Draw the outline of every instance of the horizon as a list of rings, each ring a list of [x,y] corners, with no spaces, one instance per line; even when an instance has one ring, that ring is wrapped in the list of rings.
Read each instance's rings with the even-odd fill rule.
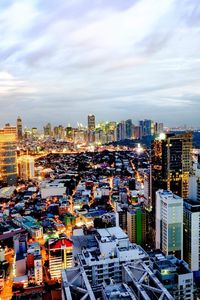
[[[2,0],[0,4],[0,50],[0,86],[1,106],[0,119],[5,123],[15,118],[16,112],[21,116],[25,124],[33,124],[38,127],[47,122],[50,116],[53,123],[73,123],[75,119],[83,123],[88,110],[99,116],[99,120],[113,119],[120,120],[132,118],[136,120],[147,118],[175,126],[182,124],[191,124],[191,126],[199,126],[200,96],[199,80],[200,76],[200,22],[200,2],[196,0],[187,1],[165,0],[159,3],[155,0],[130,0],[126,1],[114,0],[109,1],[103,0],[78,0],[68,1],[60,0],[59,5],[53,0],[44,1],[38,0],[21,1],[15,0]]]

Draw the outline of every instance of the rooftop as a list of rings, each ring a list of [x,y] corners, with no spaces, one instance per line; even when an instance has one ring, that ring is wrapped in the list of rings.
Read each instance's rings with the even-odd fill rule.
[[[63,238],[65,239],[50,239],[49,242],[49,248],[52,249],[57,249],[66,248],[64,247],[69,248],[73,246],[72,240],[71,242],[69,239]]]

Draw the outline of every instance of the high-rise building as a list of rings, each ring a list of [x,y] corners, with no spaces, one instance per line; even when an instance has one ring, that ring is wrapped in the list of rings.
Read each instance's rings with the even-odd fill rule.
[[[95,129],[95,116],[91,114],[89,114],[88,117],[88,130],[90,131],[94,131]]]
[[[16,127],[6,124],[6,126],[2,129],[0,129],[0,180],[8,184],[8,185],[12,185],[16,183],[17,179],[17,172],[16,151]]]
[[[73,140],[73,129],[69,124],[65,129],[65,134],[67,142],[72,142]]]
[[[44,128],[44,136],[51,136],[52,134],[51,124],[49,123],[45,126],[44,126],[43,130]]]
[[[138,206],[137,206],[133,208],[129,208],[129,209],[127,212],[127,231],[129,239],[132,243],[135,243],[140,245],[145,243],[146,239],[146,212],[145,210]]]
[[[152,200],[153,212],[155,212],[155,192],[160,189],[170,190],[184,199],[188,198],[188,193],[189,175],[191,171],[192,167],[192,133],[188,132],[189,133],[177,134],[178,135],[172,134],[162,135],[156,139],[152,142],[151,155],[151,159],[152,193]]]
[[[200,202],[199,202],[192,200],[185,200],[184,203],[184,228],[184,235],[183,239],[184,243],[184,260],[188,263],[191,270],[195,273],[196,277],[200,278],[200,224]]]
[[[57,278],[58,280],[61,276],[61,270],[64,269],[69,268],[73,266],[72,255],[73,245],[71,241],[65,238],[61,238],[63,239],[50,239],[48,243],[49,247],[49,266],[50,274],[52,279]]]
[[[21,179],[25,180],[32,179],[34,176],[34,158],[32,156],[26,155],[22,155],[24,156],[20,156],[17,160],[18,170],[18,175]]]
[[[132,120],[130,119],[129,119],[125,121],[125,125],[126,129],[125,127],[126,132],[125,135],[127,139],[131,139],[132,138],[133,128]]]
[[[139,121],[140,133],[140,138],[141,138],[154,135],[155,134],[154,121],[150,120],[145,120],[147,119]]]
[[[117,141],[124,140],[126,137],[126,125],[124,121],[121,121],[121,122],[117,124],[117,129],[116,127],[117,133]]]
[[[140,137],[140,127],[138,126],[134,126],[133,129],[133,135],[134,139],[139,139]]]
[[[18,140],[21,140],[23,136],[22,125],[22,120],[20,116],[18,116],[17,121],[17,136]]]
[[[193,164],[193,171],[189,178],[189,199],[200,202],[200,163],[198,162]]]
[[[156,191],[156,248],[161,250],[165,255],[174,255],[181,260],[183,256],[183,199],[169,191],[161,190]]]
[[[152,203],[151,199],[152,201],[151,192],[151,170],[146,170],[144,173],[144,203],[145,209],[149,211],[149,212],[152,211]]]

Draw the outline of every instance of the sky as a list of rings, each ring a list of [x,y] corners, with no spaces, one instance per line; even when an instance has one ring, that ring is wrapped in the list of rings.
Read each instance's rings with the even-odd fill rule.
[[[22,117],[23,125],[43,127],[48,121],[55,125],[61,124],[66,125],[70,122],[74,127],[78,121],[86,125],[88,113],[96,114],[96,120],[123,120],[131,118],[135,123],[140,119],[146,118],[164,122],[167,126],[172,126],[185,124],[199,126],[200,104],[200,0],[194,0],[46,0],[0,0],[0,126],[7,122],[14,124],[18,114]]]

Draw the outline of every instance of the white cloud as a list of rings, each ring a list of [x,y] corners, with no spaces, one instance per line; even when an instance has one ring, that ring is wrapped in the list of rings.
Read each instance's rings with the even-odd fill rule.
[[[116,0],[102,1],[75,0],[71,1],[60,0],[55,4],[55,0],[13,0],[11,5],[0,7],[0,71],[0,94],[3,95],[1,102],[6,107],[8,100],[18,105],[19,110],[23,108],[24,116],[29,110],[29,116],[39,124],[43,122],[42,113],[49,115],[48,109],[55,107],[53,103],[57,100],[60,111],[58,123],[79,119],[83,122],[83,114],[92,111],[94,102],[94,111],[102,120],[105,112],[101,110],[102,102],[106,102],[108,111],[105,116],[113,118],[113,113],[120,119],[128,117],[132,114],[155,118],[159,115],[161,106],[166,108],[165,122],[186,122],[191,119],[194,124],[198,123],[198,114],[193,109],[193,100],[197,106],[196,98],[200,93],[198,82],[200,75],[200,28],[198,24],[197,12],[200,7],[200,3],[195,0],[181,0],[164,0],[160,1],[154,0],[127,1],[126,4]],[[175,107],[182,108],[182,120],[177,111],[177,119],[171,118],[169,112]],[[0,116],[6,122],[6,115],[3,110]],[[37,106],[30,111],[30,105],[34,106],[37,102]],[[15,111],[11,117],[15,118]],[[192,13],[195,8],[196,14]]]

